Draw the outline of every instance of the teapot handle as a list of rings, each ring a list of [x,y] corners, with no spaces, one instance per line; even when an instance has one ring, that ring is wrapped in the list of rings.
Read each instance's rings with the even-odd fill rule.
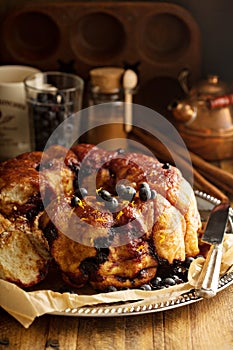
[[[179,73],[178,78],[178,80],[181,86],[181,87],[187,96],[188,95],[189,95],[188,78],[188,77],[190,74],[189,70],[186,68],[185,68]]]

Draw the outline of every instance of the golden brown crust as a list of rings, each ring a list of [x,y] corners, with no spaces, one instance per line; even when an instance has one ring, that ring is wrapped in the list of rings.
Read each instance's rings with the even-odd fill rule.
[[[88,281],[94,286],[102,289],[112,285],[112,281],[115,280],[115,285],[120,286],[138,286],[143,284],[156,275],[157,259],[151,253],[151,249],[147,240],[141,237],[147,235],[148,228],[145,219],[145,211],[141,207],[138,213],[137,205],[132,205],[127,209],[123,209],[119,219],[115,218],[110,212],[101,210],[104,204],[96,202],[94,197],[88,197],[79,205],[73,209],[67,205],[67,201],[60,202],[59,209],[56,202],[51,203],[49,210],[50,217],[55,223],[56,227],[61,227],[56,232],[52,240],[48,237],[51,231],[45,229],[51,224],[45,214],[41,219],[41,225],[51,243],[51,253],[63,273],[66,282],[75,287],[79,287]],[[124,224],[128,222],[131,224],[130,219],[134,219],[134,222],[129,229],[124,230]],[[153,209],[150,205],[152,212],[148,217],[147,223],[150,227],[153,214]],[[75,226],[78,237],[78,242],[71,232]],[[114,229],[114,225],[123,226],[123,230],[118,231]],[[72,215],[79,218],[80,222],[73,222]],[[133,236],[134,229],[137,236]],[[64,218],[70,218],[64,222]],[[96,209],[98,204],[100,210]]]
[[[96,256],[96,252],[95,248],[91,247],[85,246],[74,241],[65,236],[66,235],[59,234],[58,238],[55,240],[53,242],[51,250],[51,253],[62,272],[67,281],[69,281],[69,284],[75,287],[80,287],[86,284],[88,280],[89,276],[80,269],[81,262],[88,258],[89,259]]]
[[[87,144],[83,143],[85,144],[79,144],[72,147],[71,150],[75,153],[78,158],[79,161],[81,162],[85,157],[93,148],[98,149],[95,145],[91,144]]]
[[[31,286],[41,281],[46,275],[48,268],[48,261],[50,257],[48,250],[48,244],[41,230],[38,226],[39,218],[44,209],[44,205],[59,195],[59,191],[63,191],[68,196],[73,190],[73,183],[75,167],[79,167],[79,163],[75,154],[60,146],[55,146],[50,148],[46,154],[39,152],[28,152],[6,161],[0,164],[0,226],[5,233],[0,236],[1,256],[5,259],[1,259],[0,268],[0,277],[24,287]],[[10,223],[6,229],[6,222]],[[44,196],[42,201],[41,193]],[[61,170],[61,163],[63,167]]]
[[[176,209],[184,216],[186,224],[185,235],[186,255],[191,256],[197,255],[199,251],[198,246],[198,239],[197,232],[201,226],[200,217],[197,208],[195,197],[192,189],[188,182],[183,177],[178,169],[170,165],[165,166],[156,159],[142,154],[133,153],[129,153],[120,158],[111,160],[109,164],[110,169],[116,176],[116,183],[121,180],[128,181],[133,186],[134,186],[137,190],[142,182],[147,182],[152,190],[153,189],[163,197]],[[180,214],[176,210],[172,210],[177,213],[175,216]],[[184,253],[180,255],[184,258]],[[171,216],[168,215],[168,221]]]
[[[155,248],[157,253],[160,258],[165,259],[171,264],[176,260],[184,261],[186,256],[184,239],[186,230],[186,223],[184,218],[178,210],[173,206],[163,197],[158,194],[155,200],[156,212],[155,218],[155,222],[152,231],[152,235]]]
[[[46,261],[46,253],[43,257],[43,248],[48,248],[40,235],[42,231],[49,245],[50,252],[61,271],[65,282],[74,287],[81,287],[88,282],[95,288],[102,290],[112,286],[119,288],[130,288],[137,287],[149,282],[156,274],[160,260],[166,260],[170,265],[176,260],[184,261],[187,256],[194,256],[198,254],[198,230],[200,226],[200,219],[193,191],[178,169],[170,165],[161,164],[156,158],[137,153],[126,153],[102,150],[93,145],[80,144],[75,146],[70,150],[58,145],[50,147],[43,155],[38,152],[28,153],[0,164],[0,211],[12,222],[23,216],[26,222],[23,230],[15,226],[15,237],[19,237],[19,243],[32,245],[31,254],[35,248],[36,254]],[[95,192],[102,188],[109,191],[111,195],[117,197],[116,185],[122,181],[136,189],[136,194],[132,201],[118,198],[119,206],[116,212],[112,212],[105,207],[104,202],[95,197]],[[155,190],[157,197],[146,201],[140,200],[139,189],[142,182],[147,182],[151,190]],[[81,187],[87,187],[91,194],[74,204],[72,200],[75,190]],[[38,207],[41,203],[46,205],[46,211],[42,213],[44,207]],[[2,220],[3,229],[7,222]],[[29,232],[34,232],[30,240]]]
[[[33,166],[32,162],[25,159],[13,159],[8,161],[7,161],[0,165],[0,211],[8,216],[18,214],[18,215],[25,214],[33,205],[34,200],[38,199],[39,191],[39,177],[38,172]]]
[[[40,163],[42,155],[42,152],[36,151],[32,152],[28,152],[21,154],[16,157],[16,159],[21,160],[25,160],[29,162],[31,162],[31,167],[32,167],[36,168]]]
[[[48,271],[50,256],[47,245],[41,232],[35,223],[33,228],[30,224],[24,217],[19,217],[13,222],[12,222],[0,214],[0,278],[14,283],[24,288],[32,286],[38,283],[44,279]]]
[[[158,262],[155,256],[151,255],[150,248],[148,242],[138,239],[124,246],[114,247],[109,247],[109,254],[106,262],[100,265],[94,277],[90,282],[95,288],[104,289],[110,286],[114,286],[118,288],[129,287],[137,287],[149,282],[156,274]]]
[[[141,286],[147,283],[153,279],[156,274],[157,270],[157,268],[155,267],[151,267],[146,269],[142,269],[137,275],[132,278],[118,276],[114,274],[106,276],[104,280],[96,281],[92,281],[91,284],[95,289],[100,290],[108,290],[108,288],[113,286],[118,289],[127,288],[136,288]],[[131,264],[133,263],[132,261]]]
[[[59,160],[67,166],[71,168],[74,168],[75,166],[79,167],[80,166],[80,162],[77,157],[75,153],[71,150],[64,147],[60,145],[53,145],[44,151],[42,160],[44,164],[51,162],[55,160]]]

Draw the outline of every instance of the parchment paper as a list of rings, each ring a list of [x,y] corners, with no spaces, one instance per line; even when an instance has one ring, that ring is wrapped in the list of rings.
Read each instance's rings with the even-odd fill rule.
[[[0,305],[26,328],[31,325],[35,318],[47,313],[56,312],[61,312],[69,308],[76,308],[89,305],[108,304],[116,302],[138,301],[138,304],[147,303],[151,302],[156,303],[168,301],[176,299],[181,295],[188,292],[197,286],[197,282],[202,266],[204,262],[204,258],[197,258],[192,263],[189,269],[188,278],[188,282],[164,289],[152,291],[136,290],[124,290],[115,292],[94,294],[90,295],[80,293],[76,294],[55,292],[50,289],[39,290],[27,292],[13,284],[4,280],[0,280]],[[228,272],[233,270],[233,234],[226,234],[224,238],[223,247],[223,254],[221,268],[221,276]]]

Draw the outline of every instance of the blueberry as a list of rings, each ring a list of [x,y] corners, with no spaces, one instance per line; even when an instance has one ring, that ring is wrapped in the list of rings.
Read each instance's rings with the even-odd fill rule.
[[[114,292],[117,291],[117,288],[113,286],[108,286],[105,290],[106,293],[110,292]]]
[[[139,196],[142,201],[146,201],[150,199],[151,197],[151,193],[150,189],[146,187],[141,187],[143,188],[140,188],[139,192]]]
[[[174,279],[175,283],[178,284],[185,282],[179,277],[180,276],[174,275],[173,274],[172,279]]]
[[[104,248],[97,248],[97,260],[98,264],[102,264],[105,263],[108,257],[109,253],[109,247],[111,244],[110,240],[108,238],[104,240],[106,241],[102,243],[106,244]]]
[[[189,267],[194,259],[193,257],[187,257],[185,260],[184,265],[185,267]]]
[[[37,101],[41,103],[44,103],[48,101],[48,98],[47,93],[38,93],[37,96]]]
[[[175,275],[173,275],[172,278],[176,281],[180,279],[179,276]]]
[[[147,182],[143,182],[140,184],[140,188],[150,188],[149,184]]]
[[[174,286],[176,283],[174,279],[170,277],[168,277],[163,280],[163,284],[166,286]]]
[[[129,186],[125,186],[125,188],[122,194],[121,193],[121,198],[129,201],[133,200],[134,196],[136,195],[136,191],[133,187]]]
[[[115,197],[111,197],[111,200],[110,201],[106,201],[105,203],[105,207],[109,210],[113,212],[114,211],[117,209],[118,205],[118,201]]]
[[[124,194],[125,189],[125,185],[121,184],[117,184],[116,187],[116,191],[118,195],[118,196],[122,196],[123,192]]]
[[[79,268],[83,275],[86,276],[91,275],[93,273],[97,274],[96,273],[96,272],[98,269],[98,263],[96,258],[94,257],[90,257],[85,259],[80,263],[80,264]]]
[[[175,266],[179,266],[182,265],[182,261],[177,259],[176,258],[173,262],[174,267]]]
[[[161,285],[158,289],[165,289],[167,287],[165,285]]]
[[[149,284],[145,284],[141,286],[140,289],[142,290],[151,291],[152,288],[151,287]]]
[[[71,200],[71,206],[74,207],[78,206],[81,202],[81,199],[79,197],[75,196],[73,196]]]
[[[55,95],[52,93],[47,93],[47,100],[49,103],[53,103],[56,102],[55,97],[54,99]]]
[[[151,195],[150,199],[155,199],[157,195],[157,192],[155,190],[151,190]]]
[[[168,163],[164,163],[162,167],[164,169],[169,169],[170,168],[170,164]]]
[[[112,198],[110,193],[106,190],[102,190],[98,192],[99,196],[105,201],[110,202]]]
[[[151,285],[156,288],[157,288],[161,285],[162,281],[161,277],[158,276],[154,278],[151,280]]]
[[[74,195],[80,198],[83,198],[88,195],[88,193],[87,189],[83,188],[79,188],[81,189],[77,189],[74,194],[76,194]]]

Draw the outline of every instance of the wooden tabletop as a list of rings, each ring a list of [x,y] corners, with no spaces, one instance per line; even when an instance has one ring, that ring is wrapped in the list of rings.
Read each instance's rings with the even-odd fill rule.
[[[153,349],[168,350],[233,350],[233,284],[218,293],[215,297],[179,307],[170,310],[132,316],[106,317],[80,317],[45,315],[35,320],[27,330],[1,308],[0,312],[0,350],[41,350],[48,349],[71,350],[149,350]],[[233,174],[233,160],[221,162],[220,166]]]
[[[46,315],[36,319],[29,329],[25,329],[14,319],[1,309],[0,315],[1,319],[0,324],[0,341],[6,340],[9,345],[0,345],[0,349],[13,350],[41,350],[48,349],[71,350],[148,350],[156,349],[161,350],[233,350],[233,284],[231,286],[220,292],[213,299],[201,300],[195,303],[166,311],[136,316],[129,316],[106,318],[101,318],[69,317]]]

